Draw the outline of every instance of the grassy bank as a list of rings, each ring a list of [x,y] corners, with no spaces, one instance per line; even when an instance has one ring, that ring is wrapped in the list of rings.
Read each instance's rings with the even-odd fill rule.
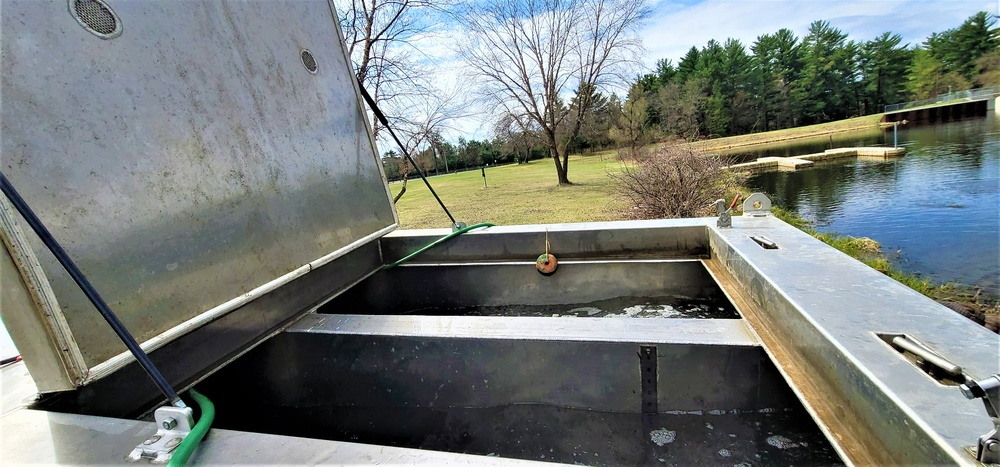
[[[883,114],[875,114],[866,116],[826,123],[772,131],[730,137],[711,139],[689,143],[693,149],[706,152],[714,152],[755,145],[788,141],[804,138],[829,135],[862,129],[877,128]]]

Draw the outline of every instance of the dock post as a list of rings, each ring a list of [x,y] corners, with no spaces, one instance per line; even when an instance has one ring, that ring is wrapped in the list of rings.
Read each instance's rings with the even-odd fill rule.
[[[894,146],[892,147],[897,148],[898,146],[898,140],[897,131],[899,122],[897,121],[893,123],[894,133]]]

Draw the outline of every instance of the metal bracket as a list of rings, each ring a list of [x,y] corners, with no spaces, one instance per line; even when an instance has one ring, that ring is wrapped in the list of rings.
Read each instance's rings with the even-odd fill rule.
[[[640,363],[640,385],[642,393],[641,398],[642,404],[641,413],[645,415],[650,414],[654,415],[658,413],[658,376],[657,347],[654,345],[641,345],[639,353]]]
[[[772,204],[770,199],[762,193],[754,193],[747,197],[743,204],[743,215],[753,217],[763,217],[770,216]]]
[[[968,399],[982,398],[985,405],[986,410],[994,425],[994,429],[981,436],[978,441],[976,457],[979,462],[986,464],[1000,464],[1000,414],[1000,378],[1000,373],[978,381],[970,380],[960,386],[963,395]]]
[[[154,416],[157,427],[157,432],[134,449],[127,457],[130,461],[138,461],[142,459],[147,459],[154,463],[165,463],[169,461],[175,449],[189,433],[194,424],[192,407],[185,407],[166,406],[156,409]]]
[[[719,217],[717,221],[717,227],[732,227],[731,218],[731,209],[726,209],[726,201],[723,199],[718,199],[712,204],[717,207]]]

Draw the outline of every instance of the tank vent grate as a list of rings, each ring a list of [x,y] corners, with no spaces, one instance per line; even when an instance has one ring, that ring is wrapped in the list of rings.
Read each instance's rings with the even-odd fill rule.
[[[78,22],[89,31],[99,37],[107,39],[115,37],[121,33],[121,26],[120,22],[113,11],[101,0],[70,0],[71,4],[71,11],[75,16]]]
[[[317,64],[313,55],[309,50],[303,50],[301,53],[301,59],[303,64],[310,73],[317,73]]]

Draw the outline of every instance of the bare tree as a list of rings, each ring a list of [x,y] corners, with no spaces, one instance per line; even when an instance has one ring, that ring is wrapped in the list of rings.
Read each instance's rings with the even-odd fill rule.
[[[574,140],[591,105],[590,98],[594,91],[621,77],[625,65],[636,57],[640,45],[634,30],[646,13],[645,0],[483,0],[471,3],[459,14],[469,33],[467,41],[460,45],[460,53],[471,69],[482,81],[481,96],[505,113],[529,116],[540,128],[556,168],[559,185],[569,185],[567,144]],[[578,104],[568,109],[563,101],[575,90]]]
[[[648,105],[646,97],[642,91],[636,88],[635,92],[630,92],[628,100],[623,105],[616,121],[609,131],[611,137],[618,145],[624,149],[629,158],[637,157],[639,151],[650,139],[649,131],[646,127],[646,121]]]
[[[341,27],[344,34],[348,53],[354,65],[357,78],[369,92],[377,104],[395,124],[395,117],[403,114],[405,109],[413,101],[434,93],[433,86],[427,81],[428,70],[421,65],[423,56],[415,45],[416,40],[434,31],[440,24],[433,19],[448,0],[349,0],[337,3]],[[377,138],[381,129],[379,123],[373,119],[373,134]]]
[[[393,124],[394,131],[400,138],[406,152],[415,156],[420,148],[430,149],[432,157],[427,164],[419,166],[426,172],[428,167],[436,167],[437,150],[433,145],[435,136],[439,136],[443,129],[449,129],[452,121],[468,115],[460,92],[456,90],[445,94],[439,91],[425,95],[422,99],[411,101],[405,113],[406,117],[399,117]],[[394,204],[405,193],[410,169],[408,165],[406,172],[402,173],[402,185],[401,190],[394,199]]]
[[[527,163],[529,160],[532,148],[536,147],[537,141],[537,130],[531,119],[524,115],[516,115],[508,113],[504,113],[496,122],[493,129],[494,134],[513,153],[518,164]]]

